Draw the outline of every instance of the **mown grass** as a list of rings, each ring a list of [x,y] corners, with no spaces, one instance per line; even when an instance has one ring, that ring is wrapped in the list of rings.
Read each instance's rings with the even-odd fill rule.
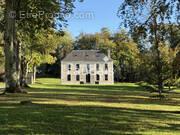
[[[152,135],[180,135],[180,94],[170,93],[166,94],[167,98],[162,100],[149,98],[157,93],[151,93],[143,88],[134,84],[128,83],[121,83],[114,85],[61,85],[59,79],[53,79],[46,78],[42,79],[38,79],[36,84],[30,86],[31,88],[26,89],[30,94],[9,94],[0,96],[0,134],[21,134],[42,134],[75,135]],[[19,103],[24,100],[31,100],[34,104],[24,105]],[[180,89],[176,89],[175,92],[180,92]]]
[[[0,82],[0,88],[4,88],[5,86],[5,84]]]

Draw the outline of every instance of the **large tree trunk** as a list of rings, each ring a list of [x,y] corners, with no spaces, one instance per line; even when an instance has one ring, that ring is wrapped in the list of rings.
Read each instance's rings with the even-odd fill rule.
[[[5,44],[4,48],[5,56],[5,64],[6,88],[6,92],[14,93],[18,92],[22,92],[20,88],[19,78],[19,70],[20,72],[19,65],[19,60],[20,62],[19,55],[20,54],[19,49],[20,47],[17,41],[16,21],[15,16],[13,16],[14,11],[16,11],[17,0],[6,0],[5,13],[5,31],[4,38]]]
[[[29,87],[27,83],[28,69],[28,64],[29,64],[27,60],[24,58],[22,58],[21,61],[21,70],[20,83],[21,87]]]
[[[153,19],[154,23],[154,30],[155,44],[156,58],[156,63],[155,65],[157,73],[157,79],[158,79],[157,81],[159,94],[160,98],[162,95],[163,85],[162,70],[162,65],[160,53],[159,46],[160,48],[159,44],[160,46],[159,41],[158,30],[157,17],[155,14]]]
[[[18,85],[19,86],[20,86],[20,82],[21,70],[21,44],[19,40],[18,43],[16,47],[16,51],[17,59],[16,64],[16,68],[18,83],[17,81]]]
[[[36,79],[36,65],[34,65],[33,68],[33,83],[35,83]]]

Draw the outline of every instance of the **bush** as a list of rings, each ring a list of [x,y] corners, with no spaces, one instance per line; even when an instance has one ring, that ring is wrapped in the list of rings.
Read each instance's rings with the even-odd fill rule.
[[[175,87],[176,85],[179,89],[180,87],[180,78],[175,82]]]
[[[141,86],[150,91],[156,91],[156,87],[155,87],[152,85],[146,82],[142,81],[141,81],[137,83],[136,84],[140,86]]]

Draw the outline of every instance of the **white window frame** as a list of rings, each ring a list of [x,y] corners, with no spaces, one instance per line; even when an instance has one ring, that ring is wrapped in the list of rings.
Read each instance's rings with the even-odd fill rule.
[[[67,70],[70,71],[72,70],[72,65],[71,64],[67,64]]]
[[[76,64],[76,71],[79,71],[80,69],[80,64]],[[77,68],[77,65],[79,65],[79,68]]]

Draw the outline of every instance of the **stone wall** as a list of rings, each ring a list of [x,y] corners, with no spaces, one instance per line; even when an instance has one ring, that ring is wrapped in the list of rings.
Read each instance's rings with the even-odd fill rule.
[[[91,80],[90,84],[95,84],[95,82],[99,82],[99,84],[114,84],[114,77],[113,66],[113,62],[111,61],[112,62],[107,62],[108,66],[108,70],[105,70],[105,62],[63,62],[61,64],[61,83],[64,84],[80,84],[80,82],[84,82],[86,85],[86,75],[89,74],[90,74],[91,78],[90,80]],[[100,76],[100,81],[97,81],[96,78],[96,74],[99,74]],[[96,68],[96,64],[98,63],[100,65],[99,68],[101,70],[97,71]],[[71,81],[68,81],[67,79],[67,75],[70,74],[71,76]],[[80,68],[77,72],[76,68],[76,64],[80,64]],[[80,81],[76,81],[76,75],[80,75]],[[90,71],[87,70],[87,64],[90,64]],[[108,81],[105,80],[105,74],[108,74]],[[68,64],[71,64],[71,69],[69,72],[68,68]]]

